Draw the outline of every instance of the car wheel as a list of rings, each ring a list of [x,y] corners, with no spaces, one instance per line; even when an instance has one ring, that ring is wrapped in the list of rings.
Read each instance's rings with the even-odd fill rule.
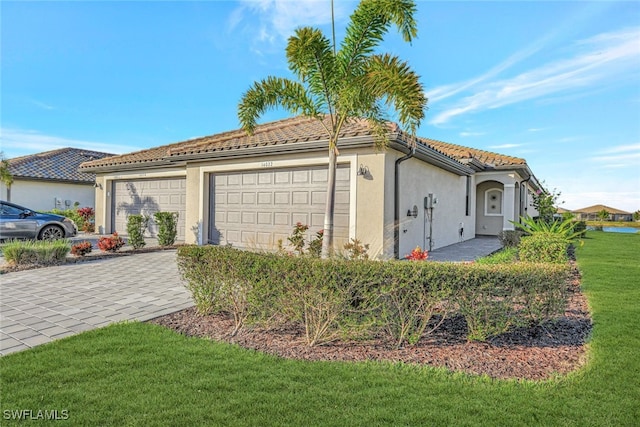
[[[54,225],[45,226],[41,231],[39,235],[39,239],[44,240],[56,240],[64,238],[64,231],[59,227]]]

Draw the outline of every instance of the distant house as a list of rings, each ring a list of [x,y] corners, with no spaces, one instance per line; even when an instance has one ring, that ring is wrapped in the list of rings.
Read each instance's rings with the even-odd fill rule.
[[[600,204],[596,205],[574,210],[572,212],[578,219],[583,220],[599,220],[598,213],[605,210],[610,214],[608,220],[613,221],[633,221],[633,214],[622,210]]]
[[[95,174],[78,170],[79,165],[83,162],[106,158],[115,154],[72,148],[63,148],[50,151],[9,159],[9,171],[12,175],[14,181],[10,187],[0,183],[0,198],[39,211],[47,211],[55,208],[60,209],[72,208],[74,205],[95,207]]]
[[[179,214],[179,238],[187,243],[231,245],[239,248],[275,250],[280,239],[285,243],[297,222],[309,225],[309,237],[323,228],[327,184],[328,144],[325,128],[319,120],[297,117],[259,125],[251,136],[241,129],[85,163],[79,169],[97,174],[96,209],[96,228],[103,233],[117,232],[126,234],[126,217],[131,214],[151,214],[157,211],[173,211]],[[418,138],[415,150],[410,149],[412,138],[393,123],[388,124],[388,150],[376,150],[372,131],[364,119],[347,122],[341,133],[337,172],[334,226],[335,249],[339,250],[353,237],[370,246],[370,256],[381,258],[401,258],[417,246],[434,249],[483,235],[496,235],[501,231],[514,229],[513,221],[524,215],[537,216],[531,197],[541,186],[523,159],[426,139]]]

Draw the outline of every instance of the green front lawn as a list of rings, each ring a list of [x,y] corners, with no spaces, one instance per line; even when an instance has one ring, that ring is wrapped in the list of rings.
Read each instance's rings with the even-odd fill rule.
[[[640,355],[640,236],[590,232],[578,254],[583,282],[594,315],[594,328],[587,365],[576,373],[544,382],[494,380],[429,368],[387,363],[353,363],[289,361],[228,345],[182,336],[157,326],[141,323],[119,324],[0,358],[2,425],[10,425],[11,411],[30,410],[34,418],[39,410],[68,410],[67,425],[139,425],[143,426],[188,425],[457,425],[636,425],[640,416]]]

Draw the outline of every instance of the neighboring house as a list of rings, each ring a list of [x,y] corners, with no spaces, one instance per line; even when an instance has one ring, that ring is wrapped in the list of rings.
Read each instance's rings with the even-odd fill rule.
[[[94,207],[95,201],[95,174],[78,170],[79,165],[84,162],[103,158],[114,155],[112,154],[73,148],[64,148],[41,153],[9,159],[9,171],[13,177],[13,184],[8,188],[4,183],[0,184],[0,198],[37,211],[48,211],[55,208],[60,209],[72,208],[77,204],[81,207]]]
[[[598,213],[602,211],[602,210],[606,210],[609,214],[608,220],[613,221],[633,221],[633,214],[625,211],[600,204],[591,206],[580,209],[574,210],[571,212],[580,220],[593,220],[591,221],[599,220]]]
[[[323,228],[328,158],[328,143],[325,130],[318,120],[299,117],[259,125],[251,137],[242,129],[100,160],[84,163],[79,170],[95,173],[100,187],[96,192],[96,225],[101,233],[126,232],[126,217],[131,214],[150,214],[158,210],[179,212],[179,238],[189,243],[230,245],[241,248],[275,250],[280,239],[285,245],[297,221],[309,225],[309,236]],[[477,234],[495,235],[504,229],[514,229],[512,222],[528,212],[532,216],[531,194],[540,187],[524,160],[420,138],[413,153],[409,147],[410,136],[393,124],[389,126],[389,146],[387,150],[376,150],[372,133],[364,119],[346,124],[340,136],[334,224],[335,247],[338,251],[352,237],[370,245],[370,256],[383,258],[402,257],[417,246],[434,249],[472,238]]]

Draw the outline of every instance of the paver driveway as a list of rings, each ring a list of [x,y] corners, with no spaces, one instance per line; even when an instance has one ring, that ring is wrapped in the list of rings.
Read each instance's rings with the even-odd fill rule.
[[[182,284],[177,268],[175,250],[167,250],[31,270],[0,275],[0,355],[22,350],[60,338],[123,320],[146,320],[186,308],[193,305],[190,294]]]

